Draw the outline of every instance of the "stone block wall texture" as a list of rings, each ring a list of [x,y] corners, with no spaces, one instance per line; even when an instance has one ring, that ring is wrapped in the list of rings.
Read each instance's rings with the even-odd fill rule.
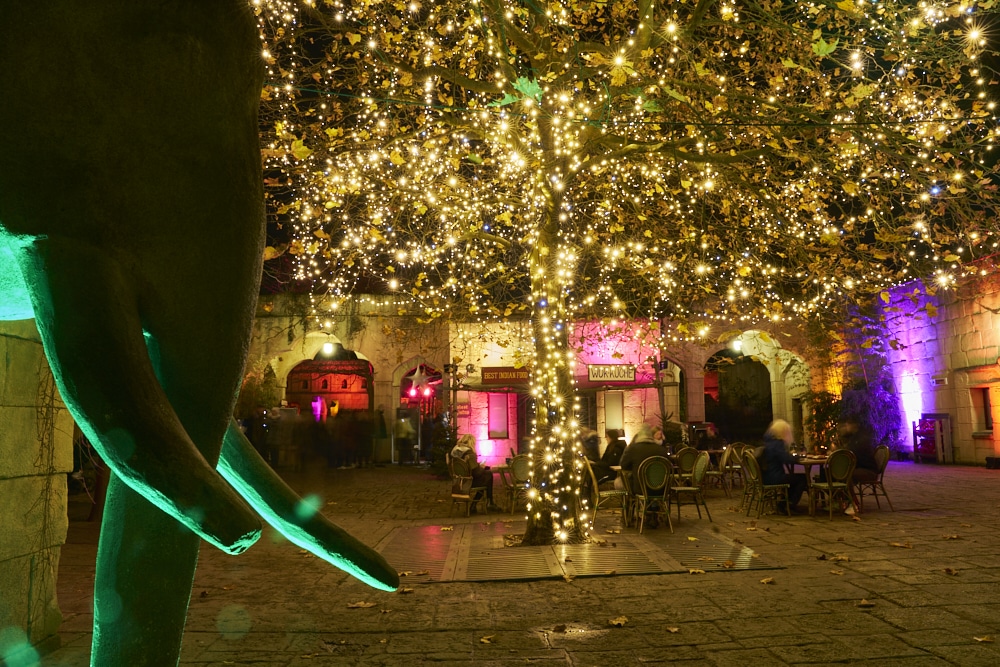
[[[996,456],[1000,449],[996,435],[1000,430],[1000,317],[1000,271],[991,273],[953,290],[941,290],[930,296],[923,293],[914,296],[914,285],[910,284],[893,291],[891,304],[889,336],[899,342],[899,349],[890,354],[890,362],[906,418],[904,440],[912,446],[912,423],[926,413],[948,414],[951,421],[954,459],[956,463],[983,464],[987,456]],[[972,389],[989,389],[994,425],[993,431],[978,430],[972,396]]]
[[[43,652],[59,644],[57,633],[61,618],[56,597],[56,579],[61,545],[65,542],[67,527],[66,494],[66,474],[72,471],[72,445],[73,423],[58,394],[33,321],[0,322],[0,657],[19,645],[32,644]]]

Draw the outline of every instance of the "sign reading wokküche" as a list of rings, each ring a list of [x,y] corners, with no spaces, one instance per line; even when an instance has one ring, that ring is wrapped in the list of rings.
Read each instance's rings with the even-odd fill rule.
[[[527,368],[504,367],[483,367],[481,371],[482,384],[501,384],[506,385],[521,384],[525,384],[529,382],[529,372]]]
[[[588,380],[592,382],[635,382],[636,373],[636,369],[634,365],[626,364],[587,364],[588,376]]]

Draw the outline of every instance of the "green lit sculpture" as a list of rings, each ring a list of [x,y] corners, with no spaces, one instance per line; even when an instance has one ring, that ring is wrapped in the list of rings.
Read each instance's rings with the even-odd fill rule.
[[[262,78],[261,45],[247,0],[92,1],[54,0],[39,3],[0,0],[0,318],[35,318],[57,385],[72,415],[115,472],[108,492],[98,554],[92,664],[103,666],[168,665],[177,663],[200,537],[229,553],[242,553],[260,536],[260,515],[290,539],[373,586],[390,591],[398,585],[397,573],[376,553],[304,505],[256,454],[230,418],[247,352],[261,270],[264,230],[257,110]]]

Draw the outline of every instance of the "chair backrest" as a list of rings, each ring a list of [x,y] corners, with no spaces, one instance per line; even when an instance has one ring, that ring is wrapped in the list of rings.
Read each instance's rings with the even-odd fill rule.
[[[518,485],[524,485],[530,482],[532,467],[532,456],[527,454],[522,454],[514,457],[511,462],[509,467],[513,484]]]
[[[471,470],[468,462],[460,457],[454,457],[450,459],[453,473],[453,477],[471,477]]]
[[[692,471],[692,486],[700,486],[710,465],[710,457],[707,451],[700,451],[697,456]]]
[[[599,502],[599,488],[598,481],[589,460],[585,457],[581,457],[583,462],[584,469],[584,473],[589,480],[590,494],[589,500],[590,504],[590,510],[593,511],[597,506]]]
[[[666,457],[654,456],[645,459],[640,464],[634,477],[638,480],[638,487],[642,496],[664,496],[671,485],[672,466]]]
[[[880,480],[884,474],[890,457],[890,450],[888,446],[884,445],[880,445],[875,448],[874,455],[877,467],[877,473]]]
[[[727,467],[731,460],[733,449],[730,447],[725,447],[719,459],[718,464],[718,471],[724,471]]]
[[[761,483],[761,473],[759,463],[751,451],[745,451],[741,459],[748,483],[756,485]]]
[[[742,462],[744,446],[740,443],[728,446],[727,450],[729,453],[729,461],[728,465],[731,467],[742,467]]]
[[[699,453],[698,450],[690,447],[685,447],[678,451],[675,457],[676,462],[679,469],[682,474],[686,474],[692,472],[694,465]]]
[[[850,481],[856,462],[856,457],[852,451],[844,449],[837,449],[831,453],[826,463],[827,469],[827,479],[833,482],[845,483]]]

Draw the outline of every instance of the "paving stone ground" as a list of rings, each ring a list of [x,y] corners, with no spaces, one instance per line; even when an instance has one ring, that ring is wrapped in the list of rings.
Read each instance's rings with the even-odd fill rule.
[[[843,515],[746,518],[718,488],[708,492],[712,524],[686,506],[673,535],[661,528],[642,534],[668,552],[695,537],[725,539],[746,545],[779,569],[678,574],[597,576],[565,580],[429,583],[414,575],[402,579],[409,594],[377,592],[269,533],[247,553],[233,558],[204,546],[189,613],[181,664],[297,666],[350,665],[560,665],[608,667],[654,663],[719,666],[860,664],[913,666],[1000,664],[1000,590],[1000,470],[892,462],[885,476],[896,512],[867,501],[859,520]],[[508,514],[450,518],[449,485],[420,468],[388,466],[369,469],[325,470],[285,475],[294,489],[323,498],[323,512],[364,541],[377,546],[399,527],[478,524],[512,518]],[[42,660],[43,667],[87,665],[89,657],[92,592],[97,525],[73,520],[60,563],[59,596],[63,614],[62,647]],[[598,524],[597,538],[614,540],[612,516]],[[374,602],[371,608],[348,608],[355,602]],[[610,622],[623,616],[627,620],[621,628]]]

